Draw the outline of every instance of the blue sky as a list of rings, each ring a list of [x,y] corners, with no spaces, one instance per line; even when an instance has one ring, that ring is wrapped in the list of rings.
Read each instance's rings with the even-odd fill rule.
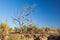
[[[49,26],[55,28],[60,28],[60,0],[0,0],[0,20],[2,21],[6,21],[7,20],[10,26],[13,27],[14,27],[14,25],[12,21],[12,17],[16,16],[16,18],[18,14],[20,14],[22,7],[26,5],[29,6],[33,5],[31,4],[36,4],[36,6],[34,10],[37,10],[30,15],[31,16],[33,17],[28,19],[31,19],[34,23],[38,24],[39,27],[44,27]]]

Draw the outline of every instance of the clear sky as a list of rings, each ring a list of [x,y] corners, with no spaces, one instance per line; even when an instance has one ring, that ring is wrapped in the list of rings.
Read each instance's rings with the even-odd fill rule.
[[[60,28],[60,0],[0,0],[0,20],[2,21],[6,21],[7,20],[11,27],[14,27],[14,25],[12,21],[12,17],[16,16],[21,12],[21,8],[26,5],[28,6],[34,4],[36,4],[37,5],[35,9],[33,10],[37,10],[31,14],[32,18],[29,19],[31,19],[37,24],[38,24],[39,27],[43,27],[50,26],[56,28]],[[18,11],[18,12],[17,13],[17,11]]]

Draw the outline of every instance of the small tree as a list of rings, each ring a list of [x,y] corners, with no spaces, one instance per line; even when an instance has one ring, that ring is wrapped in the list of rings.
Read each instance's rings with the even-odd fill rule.
[[[46,32],[51,30],[51,28],[50,27],[46,27],[45,30]]]

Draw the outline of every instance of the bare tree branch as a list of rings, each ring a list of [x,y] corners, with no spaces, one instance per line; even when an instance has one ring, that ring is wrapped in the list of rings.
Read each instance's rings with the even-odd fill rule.
[[[23,7],[22,10],[23,11],[19,14],[18,18],[20,18],[20,16],[23,16],[24,12],[26,9],[25,8],[27,7]]]

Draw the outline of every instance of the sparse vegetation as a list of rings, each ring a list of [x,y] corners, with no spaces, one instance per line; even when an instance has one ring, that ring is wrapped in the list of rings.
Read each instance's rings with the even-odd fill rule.
[[[33,34],[34,35],[37,37],[41,37],[43,40],[43,38],[51,35],[56,35],[54,36],[59,35],[60,35],[60,29],[53,29],[49,27],[41,28],[33,23],[32,22],[34,21],[30,20],[28,19],[30,18],[26,18],[31,14],[31,12],[35,11],[31,8],[33,8],[33,5],[27,8],[25,7],[22,8],[22,13],[21,13],[16,17],[18,18],[13,18],[13,22],[14,20],[15,24],[18,23],[17,25],[19,26],[14,25],[16,26],[14,28],[10,28],[9,24],[6,22],[4,22],[0,23],[0,32],[1,40],[29,40],[30,37],[30,40],[31,40],[31,37],[34,38]],[[26,20],[28,23],[26,26],[24,23]],[[25,10],[27,13],[28,14],[24,14]],[[29,11],[26,11],[27,10]],[[11,35],[12,35],[12,36],[11,37]]]
[[[60,31],[59,29],[52,29],[50,27],[46,27],[46,28],[39,28],[37,25],[30,24],[26,26],[26,25],[23,25],[23,28],[22,28],[22,33],[20,34],[20,31],[21,29],[17,27],[14,27],[14,29],[10,28],[10,27],[7,22],[4,22],[0,24],[0,33],[3,38],[1,38],[2,40],[5,39],[5,40],[27,40],[28,38],[26,38],[26,35],[29,37],[30,36],[30,37],[33,37],[31,35],[34,35],[34,34],[40,34],[40,35],[43,34],[46,35],[47,34],[48,35],[47,32],[49,32],[50,31],[50,34],[52,32],[53,33],[54,32],[54,34],[53,35],[59,35]],[[15,35],[12,36],[8,36],[8,35],[13,34],[10,31],[12,31]],[[15,35],[22,35],[18,37],[16,36]],[[14,38],[13,36],[15,36]],[[5,36],[5,35],[7,35]],[[46,34],[45,33],[46,33]],[[29,35],[30,34],[30,35]],[[25,36],[24,36],[25,35]],[[29,36],[28,35],[29,35]],[[8,37],[7,36],[8,36]],[[41,37],[42,37],[42,36]]]

